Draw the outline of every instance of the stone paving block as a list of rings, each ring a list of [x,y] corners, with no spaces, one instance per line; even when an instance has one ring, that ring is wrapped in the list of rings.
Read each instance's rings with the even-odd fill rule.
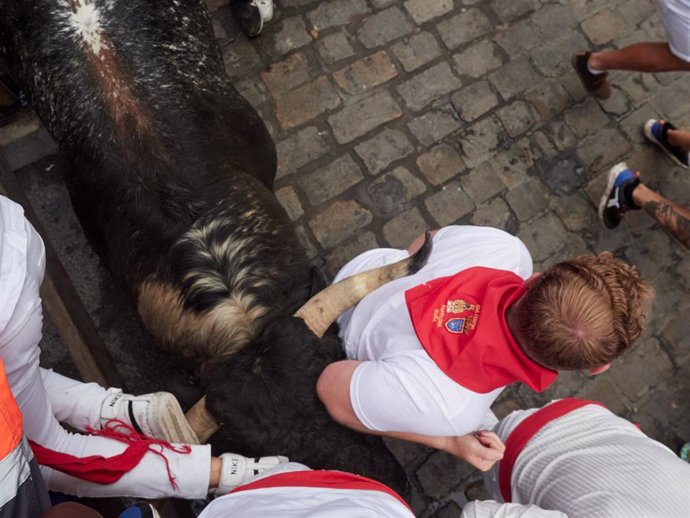
[[[391,48],[392,52],[401,63],[405,71],[409,72],[413,71],[440,56],[443,52],[433,35],[427,32],[422,32],[413,35],[395,44]]]
[[[356,17],[370,12],[365,0],[330,0],[327,2],[318,2],[316,8],[308,12],[307,16],[316,31],[322,31],[331,27],[350,24],[349,23]]]
[[[501,179],[496,170],[493,161],[490,159],[472,169],[467,175],[463,176],[461,181],[463,189],[475,203],[480,204],[504,190],[506,186]]]
[[[545,133],[558,151],[565,151],[573,149],[577,143],[577,138],[569,127],[562,120],[555,120],[546,125],[544,128]]]
[[[407,248],[415,239],[433,226],[429,225],[416,207],[400,214],[383,225],[383,234],[386,241],[389,245],[395,248]]]
[[[657,338],[648,338],[637,343],[631,350],[626,352],[626,361],[622,362],[611,369],[611,376],[623,393],[633,401],[638,399],[653,386],[665,380],[673,374],[673,366],[665,351],[660,347]]]
[[[542,183],[537,178],[529,178],[524,182],[507,192],[505,198],[511,208],[521,222],[529,220],[541,212],[545,211],[548,207],[548,198],[547,193]]]
[[[384,83],[398,76],[398,73],[395,66],[391,61],[386,51],[382,50],[357,61],[333,74],[334,79],[341,89],[352,95],[361,94],[374,87]]]
[[[659,86],[653,74],[643,73],[628,73],[625,77],[616,81],[616,86],[622,90],[632,102],[634,106],[640,107]]]
[[[616,13],[621,17],[628,29],[637,25],[645,20],[656,12],[655,6],[655,2],[648,0],[629,0],[621,3],[619,6],[615,8]]]
[[[319,54],[326,64],[332,64],[343,59],[353,56],[355,52],[350,43],[346,31],[342,30],[335,33],[319,38],[316,42],[316,47]]]
[[[15,138],[10,142],[4,145],[2,150],[4,157],[13,171],[19,169],[40,159],[50,155],[55,154],[58,150],[57,146],[45,129],[41,126],[39,129],[25,134],[19,138]],[[22,133],[20,130],[15,136]]]
[[[297,194],[293,188],[288,186],[275,191],[275,194],[281,204],[286,210],[291,220],[294,221],[298,219],[304,212]]]
[[[533,49],[531,53],[534,63],[541,74],[547,77],[559,77],[567,73],[574,73],[571,65],[570,56],[577,50],[589,48],[589,44],[581,34],[577,33],[569,33],[559,39],[551,41],[549,45],[542,45]]]
[[[357,32],[358,38],[364,47],[369,49],[384,45],[405,35],[411,32],[414,27],[407,19],[404,13],[397,7],[391,7],[367,17],[361,27]]]
[[[493,0],[491,3],[491,8],[503,22],[512,22],[517,18],[538,8],[540,5],[538,0]]]
[[[525,98],[534,106],[541,120],[547,122],[572,104],[572,99],[567,91],[558,80],[546,80],[541,82],[525,94]]]
[[[244,78],[261,64],[261,59],[258,52],[248,41],[238,39],[233,42],[233,45],[226,47],[223,51],[223,56],[224,66],[227,73],[232,79],[240,78]]]
[[[450,18],[447,18],[438,23],[437,28],[439,34],[445,45],[451,50],[453,50],[462,45],[491,31],[492,26],[490,21],[483,12],[476,8],[471,8]]]
[[[587,243],[578,235],[574,233],[567,233],[562,237],[563,241],[563,246],[556,252],[540,263],[535,263],[535,270],[539,271],[543,271],[550,266],[562,261],[585,254],[591,254],[592,252]]]
[[[13,120],[12,123],[0,126],[0,146],[4,147],[34,132],[41,130],[42,126],[40,121],[33,111],[20,111]]]
[[[567,231],[558,217],[553,212],[548,212],[536,220],[527,228],[522,228],[518,236],[525,244],[535,261],[541,261],[556,253],[563,245],[563,237]]]
[[[670,321],[663,330],[663,339],[669,346],[672,357],[677,358],[683,358],[690,354],[690,335],[688,332],[687,307],[682,311],[678,311],[674,317]]]
[[[537,121],[535,115],[535,111],[531,105],[524,101],[518,100],[496,111],[496,113],[507,133],[513,138],[520,136],[534,126]]]
[[[630,151],[630,144],[617,129],[602,128],[595,136],[590,137],[581,143],[577,149],[577,155],[579,159],[588,171],[589,176],[598,172],[622,159]]]
[[[480,77],[502,65],[501,59],[495,47],[490,41],[482,40],[464,51],[453,56],[457,73],[461,75],[467,75],[474,78]]]
[[[465,169],[465,165],[462,159],[454,148],[447,144],[443,143],[432,148],[427,152],[417,157],[416,163],[419,169],[427,180],[434,186],[440,185],[453,177],[457,175]]]
[[[495,34],[493,38],[496,43],[503,49],[508,56],[512,59],[535,47],[542,41],[539,33],[539,29],[532,23],[530,19],[525,19],[500,28]]]
[[[328,118],[328,122],[338,143],[343,144],[347,143],[390,121],[399,117],[403,114],[398,105],[389,93],[384,91],[367,97],[357,99]]]
[[[529,138],[525,137],[514,144],[508,149],[495,154],[492,158],[497,172],[506,186],[511,189],[525,181],[528,177],[528,173],[537,160],[541,159],[541,152],[537,145],[532,142]]]
[[[429,459],[416,472],[417,477],[425,493],[433,497],[438,498],[459,487],[461,482],[473,474],[474,468],[469,464],[448,453],[437,451],[431,455]]]
[[[650,119],[655,119],[659,116],[649,105],[645,105],[630,113],[620,121],[620,126],[623,131],[634,144],[637,145],[647,144],[647,140],[644,135],[642,130],[645,122]]]
[[[491,199],[487,202],[478,206],[470,220],[471,225],[484,226],[488,226],[498,228],[506,231],[512,233],[513,231],[512,215],[509,208],[503,199],[497,196]]]
[[[543,38],[550,41],[560,37],[563,33],[577,24],[579,20],[575,12],[569,2],[564,4],[548,4],[535,11],[532,20],[539,28]]]
[[[601,106],[603,111],[609,114],[619,117],[629,112],[632,108],[632,102],[625,93],[614,84],[611,89],[611,96],[608,100],[601,101]]]
[[[444,62],[442,62],[427,69],[412,77],[412,78],[396,87],[397,92],[404,100],[409,110],[414,111],[419,111],[434,100],[460,88],[461,86],[460,80],[454,76],[448,64]]]
[[[399,1],[397,0],[370,0],[370,2],[375,8],[380,9],[387,7]]]
[[[580,232],[591,225],[594,221],[595,215],[592,208],[586,198],[582,193],[577,192],[571,195],[551,198],[550,207],[562,221],[567,230],[574,232]]]
[[[541,173],[542,178],[546,184],[556,193],[569,193],[582,188],[587,183],[587,175],[585,169],[575,160],[571,156],[552,165]]]
[[[277,177],[280,178],[296,170],[310,162],[320,157],[328,151],[328,145],[319,131],[316,127],[311,126],[305,128],[297,133],[282,141],[277,143],[276,148],[278,156],[278,173]]]
[[[278,29],[274,32],[272,37],[273,41],[273,47],[278,55],[284,55],[311,42],[313,38],[307,30],[304,20],[301,16],[295,16],[280,20]]]
[[[323,113],[335,109],[341,104],[341,100],[325,75],[301,87],[291,91],[276,99],[276,115],[283,128],[291,128],[312,120]]]
[[[475,207],[473,201],[463,190],[459,181],[453,181],[437,192],[428,196],[425,201],[425,206],[437,224],[437,228],[452,224],[471,212]]]
[[[654,279],[667,268],[665,266],[671,262],[672,252],[670,245],[671,238],[664,232],[657,231],[660,229],[651,229],[641,234],[638,238],[631,241],[626,249],[625,254],[629,261],[636,265],[645,277],[649,279]]]
[[[249,79],[236,83],[235,86],[240,94],[255,108],[259,107],[267,98],[266,88],[263,83],[255,78],[249,78]]]
[[[309,226],[320,244],[325,248],[330,248],[351,236],[357,234],[372,221],[373,217],[370,211],[352,199],[346,201],[337,201],[328,206],[309,221]]]
[[[358,183],[363,177],[360,168],[350,155],[346,154],[325,166],[317,168],[314,172],[301,177],[299,182],[300,188],[307,196],[312,205],[318,205],[341,193],[350,187]]]
[[[415,469],[428,458],[429,455],[434,451],[432,448],[426,447],[420,444],[386,437],[382,437],[387,447],[401,464],[405,467],[408,472]]]
[[[420,25],[433,19],[444,15],[453,10],[454,6],[453,0],[406,0],[404,3],[404,7],[418,25]]]
[[[524,56],[512,61],[497,70],[490,75],[489,79],[504,100],[510,100],[513,96],[533,88],[538,82],[542,80],[540,75],[534,68],[528,58]]]
[[[408,155],[414,151],[414,148],[407,137],[401,131],[390,129],[385,129],[374,137],[356,146],[355,151],[365,164],[368,170],[372,174],[377,174],[382,171],[391,163]]]
[[[678,275],[672,270],[662,270],[654,279],[649,279],[656,295],[654,299],[650,313],[652,316],[648,323],[648,334],[658,336],[663,332],[667,325],[679,311],[679,308],[685,308],[688,303],[688,292],[684,289],[682,284],[678,280]],[[630,243],[638,236],[630,236],[625,244]]]
[[[622,415],[627,412],[627,407],[619,389],[611,380],[611,373],[607,372],[596,376],[590,383],[588,383],[578,395],[580,398],[599,402],[604,404],[610,411],[618,415]],[[616,363],[613,368],[617,369],[620,364]]]
[[[389,173],[382,175],[371,183],[366,189],[373,203],[373,207],[379,212],[385,214],[390,214],[398,211],[403,206],[418,196],[426,191],[426,185],[421,180],[417,178],[405,167],[399,166]]]
[[[326,258],[326,270],[331,277],[335,276],[342,266],[351,259],[366,251],[380,247],[374,234],[368,230],[357,234],[354,239],[338,245]]]
[[[450,111],[440,110],[431,110],[418,117],[413,119],[407,126],[421,144],[425,146],[430,146],[447,136],[461,127],[461,124]]]
[[[471,122],[483,115],[496,106],[499,102],[498,98],[488,82],[483,80],[477,82],[454,93],[451,97],[451,102],[462,119],[467,122]]]
[[[596,45],[603,45],[613,40],[623,34],[629,28],[624,19],[618,14],[609,9],[604,9],[581,23],[581,28],[591,41]]]
[[[318,253],[316,247],[308,233],[305,228],[301,225],[297,225],[295,228],[296,233],[300,243],[304,248],[306,252],[308,258],[311,260],[317,257]]]
[[[592,378],[586,376],[577,371],[561,371],[555,382],[543,392],[540,394],[533,392],[530,388],[523,384],[518,385],[517,391],[521,398],[525,403],[527,408],[531,408],[540,407],[553,399],[569,397],[575,397],[587,384],[592,382]]]
[[[310,79],[310,73],[308,61],[303,53],[295,53],[283,61],[272,64],[267,71],[261,73],[261,77],[266,86],[273,96],[276,97],[304,83]]]
[[[466,158],[466,162],[468,166],[472,167],[488,159],[497,146],[499,141],[500,127],[496,121],[492,118],[488,117],[477,122],[461,131],[458,136],[458,141]]]
[[[687,109],[684,103],[680,103],[676,100],[690,97],[690,85],[677,81],[657,92],[649,102],[657,111],[659,115],[671,120],[678,120],[673,116],[681,113]]]

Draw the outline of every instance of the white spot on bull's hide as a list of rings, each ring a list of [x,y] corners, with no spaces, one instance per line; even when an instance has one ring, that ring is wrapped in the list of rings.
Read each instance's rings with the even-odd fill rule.
[[[92,51],[95,55],[99,55],[104,45],[102,36],[103,30],[100,21],[100,13],[94,4],[85,4],[83,5],[78,5],[76,11],[71,14],[70,24],[77,32],[81,37],[84,42]]]

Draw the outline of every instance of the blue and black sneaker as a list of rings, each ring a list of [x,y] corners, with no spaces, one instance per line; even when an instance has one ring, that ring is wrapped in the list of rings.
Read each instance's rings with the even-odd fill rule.
[[[660,120],[650,119],[643,125],[643,133],[648,140],[657,145],[676,163],[682,167],[690,169],[688,161],[689,157],[689,153],[678,147],[671,144],[668,139],[668,131],[678,129],[671,123]]]
[[[636,173],[629,169],[625,162],[621,162],[612,167],[608,174],[608,179],[606,189],[601,199],[599,206],[599,217],[608,229],[612,229],[618,226],[622,218],[622,214],[629,210],[637,210],[640,208],[634,202],[632,195],[632,191],[639,185],[640,181]]]

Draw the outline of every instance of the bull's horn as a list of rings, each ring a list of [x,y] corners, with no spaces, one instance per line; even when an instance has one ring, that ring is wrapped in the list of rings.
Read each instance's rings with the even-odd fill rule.
[[[196,434],[201,444],[207,443],[208,439],[221,427],[210,413],[206,407],[206,395],[193,406],[188,410],[185,416],[190,426]]]
[[[332,285],[318,293],[309,300],[293,315],[302,318],[313,333],[320,338],[337,317],[351,306],[357,303],[365,296],[379,287],[392,280],[417,272],[426,262],[431,251],[432,236],[431,232],[426,232],[424,244],[415,254],[405,259],[389,265],[360,273],[344,279]]]

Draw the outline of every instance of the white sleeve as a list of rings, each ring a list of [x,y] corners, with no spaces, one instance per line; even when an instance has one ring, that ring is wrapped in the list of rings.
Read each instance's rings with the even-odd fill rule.
[[[364,361],[355,369],[350,386],[350,398],[355,413],[364,426],[374,431],[387,432],[405,432],[433,436],[454,436],[463,435],[478,429],[495,395],[491,393],[486,395],[478,395],[462,387],[443,374],[431,359],[415,350],[408,355],[399,355],[379,361]]]
[[[463,507],[461,518],[568,518],[567,515],[559,511],[541,509],[537,506],[508,503],[499,503],[492,500],[488,501],[474,501],[467,504]]]
[[[6,326],[0,330],[0,356],[4,364],[8,382],[23,416],[24,433],[27,438],[49,449],[79,457],[98,455],[108,457],[122,453],[127,445],[118,441],[102,437],[70,433],[61,426],[54,415],[48,398],[39,367],[40,350],[38,345],[42,336],[42,312],[39,290],[45,264],[43,245],[37,233],[27,222],[27,231],[29,235],[26,274],[15,309]],[[149,452],[136,467],[113,484],[103,485],[84,481],[42,466],[41,472],[49,489],[79,496],[127,496],[153,498],[172,496],[190,498],[202,498],[206,496],[210,472],[210,446],[193,446],[193,451],[188,455],[165,452],[180,490],[174,490],[170,483],[164,460],[158,455]]]

